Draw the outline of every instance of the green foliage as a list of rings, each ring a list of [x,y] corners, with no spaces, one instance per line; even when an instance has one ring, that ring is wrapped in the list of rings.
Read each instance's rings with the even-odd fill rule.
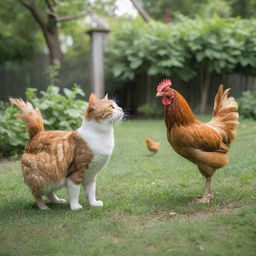
[[[256,49],[255,45],[256,41],[256,20],[224,19],[216,17],[211,19],[203,19],[189,20],[185,18],[182,18],[182,22],[184,26],[181,27],[182,36],[185,42],[187,41],[188,49],[190,52],[192,57],[196,59],[196,63],[203,66],[208,65],[208,72],[215,72],[219,74],[226,72],[231,72],[236,68],[241,68],[252,72],[256,66]]]
[[[31,102],[35,106],[41,110],[44,119],[44,123],[47,130],[72,130],[78,128],[81,124],[83,113],[86,106],[85,102],[76,98],[79,95],[84,96],[84,93],[78,85],[74,85],[72,90],[65,88],[63,89],[64,95],[59,93],[59,87],[49,86],[46,91],[41,91],[41,97],[36,97],[36,88],[31,88],[27,89],[26,94],[27,101]]]
[[[25,144],[25,142],[28,138],[26,134],[24,125],[22,125],[21,121],[16,119],[14,116],[18,112],[16,108],[15,107],[10,105],[5,110],[1,110],[0,115],[0,149],[1,147],[0,157],[16,155],[18,152],[22,152],[23,149]],[[23,143],[23,147],[22,146]]]
[[[248,18],[255,17],[256,7],[256,1],[254,0],[203,0],[160,0],[157,1],[153,0],[141,0],[143,3],[145,8],[152,17],[159,20],[163,20],[163,15],[165,12],[169,13],[172,18],[179,14],[185,15],[189,17],[201,16],[202,17],[211,17],[216,14],[222,17],[235,17],[239,16],[243,18]]]
[[[231,9],[231,15],[235,17],[235,16],[239,16],[243,18],[253,18],[255,17],[256,7],[256,1],[254,0],[248,0],[244,1],[238,0],[224,0],[227,1],[229,5],[230,3]]]
[[[8,105],[9,104],[3,101],[0,101],[0,112],[5,110],[5,109]]]
[[[50,83],[50,85],[54,85],[58,82],[59,82],[57,78],[59,74],[60,66],[60,62],[56,60],[54,60],[54,63],[48,67],[46,71],[45,70],[45,75],[47,76]]]
[[[187,52],[184,50],[185,46],[177,35],[177,29],[175,25],[171,30],[169,26],[154,22],[150,24],[146,24],[139,20],[137,23],[125,23],[118,28],[117,32],[110,37],[109,50],[109,60],[110,64],[113,68],[113,76],[119,78],[122,80],[133,80],[137,74],[146,72],[150,75],[162,74],[167,76],[170,75],[170,68],[177,73],[182,70],[185,71],[184,67],[185,65]],[[188,68],[184,78],[189,78],[194,75]]]
[[[9,61],[14,61],[32,58],[37,54],[43,51],[46,46],[42,31],[29,11],[17,0],[10,0],[6,1],[0,1],[0,64]],[[91,25],[84,21],[84,18],[80,18],[65,22],[61,22],[57,25],[60,30],[60,39],[62,46],[65,46],[65,53],[72,56],[75,56],[87,53],[89,48],[89,37],[85,32]],[[49,1],[54,3],[54,8],[59,18],[60,17],[85,14],[89,15],[92,13],[98,13],[102,15],[112,15],[115,8],[115,0],[108,0],[102,1],[98,0],[94,1],[84,0],[69,1],[63,0],[58,1]],[[34,2],[35,5],[43,20],[47,21],[47,16],[49,12],[46,1],[35,1],[25,0],[23,1],[29,3]]]
[[[39,97],[37,97],[37,89],[33,88],[28,88],[26,91],[26,100],[32,103],[33,105],[41,110],[44,121],[45,129],[48,130],[73,130],[77,128],[81,125],[83,113],[86,106],[85,102],[78,99],[78,96],[84,96],[84,93],[78,85],[73,86],[72,90],[65,88],[63,90],[64,94],[61,94],[58,87],[52,85],[47,88],[47,91],[41,91]],[[0,145],[1,151],[0,156],[14,156],[19,154],[23,151],[24,147],[28,140],[24,125],[22,121],[13,116],[20,111],[13,105],[9,105],[5,110],[0,112]]]
[[[152,76],[156,75],[169,76],[175,74],[182,80],[188,81],[203,70],[207,73],[215,72],[219,74],[227,72],[231,72],[237,69],[249,73],[255,72],[256,64],[256,20],[243,20],[236,18],[232,18],[222,19],[218,17],[207,19],[202,18],[190,19],[180,16],[178,22],[168,25],[155,22],[148,24],[138,21],[132,24],[121,24],[112,35],[109,46],[109,66],[113,67],[113,76],[121,80],[133,80],[136,76],[146,72],[147,74]]]
[[[239,112],[242,117],[247,118],[252,118],[256,120],[256,90],[252,90],[254,91],[247,91],[243,92],[242,96],[239,99]]]
[[[33,19],[23,7],[17,1],[11,0],[6,1],[1,1],[0,6],[0,64],[8,61],[28,59],[32,58],[35,54],[39,52],[41,42],[36,32],[38,28],[36,24],[33,21]]]
[[[158,117],[162,115],[162,107],[160,107],[155,104],[151,104],[147,103],[147,104],[142,105],[137,108],[137,112],[142,116],[147,118]]]

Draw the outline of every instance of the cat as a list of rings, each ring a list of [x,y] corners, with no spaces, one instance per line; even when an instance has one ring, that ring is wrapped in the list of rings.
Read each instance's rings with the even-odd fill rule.
[[[89,98],[89,102],[83,118],[82,126],[78,129],[74,131],[44,131],[44,126],[42,117],[39,109],[34,109],[32,105],[28,102],[25,103],[22,99],[10,99],[23,113],[15,115],[24,121],[28,131],[30,139],[25,148],[25,151],[21,159],[21,164],[25,183],[30,188],[32,193],[39,208],[43,210],[49,209],[41,197],[44,195],[52,202],[62,204],[67,200],[58,198],[54,192],[64,186],[68,187],[67,188],[70,206],[71,210],[78,210],[82,208],[79,202],[80,185],[82,185],[87,194],[90,206],[103,206],[103,202],[96,200],[96,174],[109,162],[114,146],[114,136],[113,125],[122,119],[124,115],[123,110],[113,100],[109,100],[107,94],[103,99],[99,99],[92,93]]]

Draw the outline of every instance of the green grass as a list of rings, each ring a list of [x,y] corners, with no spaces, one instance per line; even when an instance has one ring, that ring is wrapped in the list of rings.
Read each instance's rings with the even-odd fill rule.
[[[54,255],[58,256],[67,255],[105,256],[154,255],[220,255],[227,256],[244,255],[248,256],[256,254],[256,133],[256,122],[250,121],[241,121],[237,140],[231,145],[229,165],[215,173],[212,184],[213,193],[215,198],[211,205],[195,203],[191,203],[192,199],[202,193],[205,181],[195,166],[175,153],[169,145],[166,139],[166,133],[163,121],[125,121],[116,128],[116,147],[110,163],[98,176],[97,182],[99,199],[104,201],[104,208],[92,208],[88,206],[84,191],[81,191],[80,202],[83,206],[82,210],[75,212],[71,211],[68,205],[56,205],[50,204],[51,210],[47,211],[41,211],[37,209],[28,188],[24,184],[21,170],[18,162],[0,162],[0,255],[45,255]],[[161,151],[154,156],[150,156],[145,146],[143,137],[151,137],[155,140],[161,142]],[[56,193],[62,197],[67,198],[66,190],[62,189]],[[178,214],[172,218],[169,213],[174,211]]]

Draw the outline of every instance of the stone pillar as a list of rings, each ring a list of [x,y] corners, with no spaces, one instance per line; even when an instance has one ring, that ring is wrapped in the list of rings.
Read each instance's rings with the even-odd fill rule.
[[[91,69],[90,76],[92,92],[94,92],[95,93],[97,97],[101,98],[103,97],[105,92],[104,73],[104,52],[107,36],[109,32],[109,30],[104,28],[96,28],[88,31],[86,32],[90,35],[91,41]]]

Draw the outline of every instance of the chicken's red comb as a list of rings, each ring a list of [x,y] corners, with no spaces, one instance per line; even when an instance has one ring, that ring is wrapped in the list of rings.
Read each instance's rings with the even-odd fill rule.
[[[170,86],[171,86],[172,83],[170,79],[166,79],[164,80],[158,84],[157,88],[157,92],[161,92],[165,87]]]

